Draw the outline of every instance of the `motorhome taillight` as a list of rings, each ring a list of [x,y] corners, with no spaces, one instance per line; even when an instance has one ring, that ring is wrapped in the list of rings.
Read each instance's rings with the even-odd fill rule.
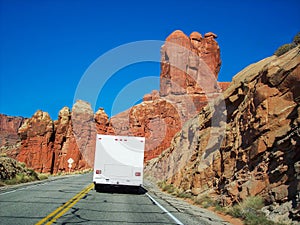
[[[135,176],[141,176],[141,172],[135,172]]]
[[[101,174],[101,170],[96,170],[96,174]]]

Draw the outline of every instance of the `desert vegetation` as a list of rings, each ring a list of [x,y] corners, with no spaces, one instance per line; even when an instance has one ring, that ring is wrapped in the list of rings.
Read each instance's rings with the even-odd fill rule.
[[[168,184],[164,181],[157,183],[161,190],[178,198],[187,199],[191,200],[194,204],[204,208],[210,208],[220,213],[229,215],[235,218],[239,218],[244,221],[244,225],[262,225],[260,224],[269,225],[281,225],[280,223],[276,223],[267,219],[265,215],[261,210],[265,205],[262,197],[258,196],[251,196],[247,197],[244,201],[234,205],[230,206],[224,206],[218,201],[208,195],[194,196],[189,192],[184,191],[177,188],[171,184]]]
[[[293,41],[292,43],[288,43],[281,46],[274,52],[274,55],[279,56],[283,55],[285,53],[294,48],[298,45],[300,44],[300,32],[299,32],[294,36]]]
[[[3,153],[0,157],[0,186],[11,185],[30,182],[40,180],[48,179],[48,174],[38,173],[36,172],[32,169],[26,167],[25,163],[21,163],[13,159],[8,157],[4,154]]]
[[[51,175],[46,173],[38,173],[32,169],[31,168],[27,168],[25,163],[21,162],[19,162],[13,159],[8,157],[4,154],[3,154],[1,155],[0,156],[0,186],[11,185],[30,182],[35,181],[43,180],[47,179],[51,176],[61,176],[68,175],[83,174],[88,173],[92,171],[92,169],[87,169],[70,172],[61,171],[56,174]]]
[[[50,175],[53,176],[60,176],[69,175],[84,174],[92,172],[93,169],[89,168],[91,169],[87,169],[72,171],[73,172],[59,171],[58,173]]]

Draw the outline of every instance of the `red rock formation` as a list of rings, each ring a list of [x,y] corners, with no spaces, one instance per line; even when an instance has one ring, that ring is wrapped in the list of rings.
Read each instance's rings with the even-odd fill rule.
[[[55,141],[54,143],[55,159],[53,170],[54,174],[60,171],[69,171],[68,163],[68,159],[72,158],[74,161],[71,170],[79,170],[93,167],[95,146],[95,139],[96,133],[103,134],[108,132],[108,116],[101,107],[94,115],[89,103],[80,100],[75,103],[71,112],[68,107],[64,107],[59,113],[59,117],[57,121],[55,121]]]
[[[94,118],[96,125],[96,129],[98,134],[102,134],[109,133],[109,120],[108,116],[105,112],[103,108],[99,108],[97,112],[95,113]]]
[[[81,165],[80,161],[82,157],[77,145],[76,140],[73,134],[71,115],[70,109],[67,107],[65,107],[60,110],[58,117],[58,120],[54,121],[55,127],[55,136],[53,148],[54,155],[52,172],[55,173],[60,172],[64,172],[69,171],[68,164],[68,159],[72,158],[74,161],[70,170],[79,169],[83,169],[85,165]]]
[[[217,35],[211,32],[209,32],[205,34],[203,42],[201,42],[200,48],[198,48],[199,55],[206,63],[215,75],[217,79],[217,77],[220,70],[221,65],[220,52],[219,46],[217,42],[215,40],[217,37]]]
[[[47,172],[55,172],[68,170],[67,160],[71,157],[74,161],[72,169],[79,169],[91,167],[93,163],[96,133],[145,136],[147,138],[145,158],[147,160],[157,156],[165,149],[170,146],[171,140],[175,133],[181,129],[183,123],[199,112],[214,96],[226,88],[227,84],[220,83],[220,88],[216,80],[221,62],[220,57],[219,46],[215,40],[216,35],[209,33],[202,38],[201,34],[194,32],[188,37],[181,31],[174,31],[167,39],[161,50],[161,78],[160,90],[144,96],[144,102],[114,117],[109,120],[103,109],[99,109],[94,116],[89,104],[82,101],[76,102],[71,112],[66,106],[60,111],[58,120],[53,122],[46,113],[39,111],[18,130],[22,141],[18,159],[26,163],[38,171]]]
[[[160,86],[160,91],[154,91],[150,94],[146,94],[143,99],[143,103],[133,107],[127,111],[113,117],[110,121],[110,126],[115,133],[121,135],[137,135],[146,137],[146,146],[145,159],[146,161],[159,155],[165,149],[170,146],[171,140],[175,133],[178,132],[186,121],[194,116],[210,101],[229,85],[228,83],[217,83],[216,79],[220,68],[220,51],[217,42],[215,41],[216,35],[210,33],[206,34],[204,38],[198,32],[193,32],[190,37],[186,36],[182,31],[177,30],[167,37],[165,43],[161,49],[161,63]]]
[[[18,130],[23,123],[24,122],[24,118],[20,117],[7,116],[7,115],[0,114],[0,153],[3,153],[10,157],[15,158],[18,153],[19,146],[21,141],[18,135]]]
[[[239,202],[249,196],[261,195],[267,203],[280,203],[292,200],[294,205],[299,208],[294,208],[299,220],[300,166],[300,94],[299,90],[300,82],[300,46],[279,57],[275,56],[267,58],[246,68],[235,76],[232,83],[224,93],[224,99],[220,98],[215,102],[215,106],[222,110],[213,112],[209,106],[205,107],[197,116],[187,122],[181,131],[175,135],[171,147],[164,152],[161,156],[149,162],[146,170],[147,174],[161,180],[166,180],[182,190],[190,192],[195,196],[205,194],[217,194],[219,202],[226,205]],[[216,114],[225,120],[219,122],[218,126],[211,126]],[[222,103],[226,103],[226,108],[219,108]],[[221,134],[225,135],[223,141]]]
[[[38,110],[33,116],[32,118],[26,120],[19,130],[19,134],[21,139],[21,145],[19,154],[17,156],[17,160],[26,163],[27,167],[32,168],[39,172],[44,172],[48,173],[51,172],[52,166],[53,153],[52,146],[53,148],[54,130],[54,125],[48,113]]]
[[[53,173],[69,171],[68,163],[68,159],[72,157],[73,161],[71,171],[84,169],[92,167],[94,161],[95,139],[96,133],[105,133],[108,129],[108,117],[103,110],[100,109],[95,115],[95,120],[90,104],[83,101],[78,101],[73,105],[72,113],[68,107],[62,108],[59,113],[58,120],[52,121],[48,114],[39,110],[34,114],[32,118],[28,119],[19,130],[21,141],[20,151],[16,158],[21,162],[25,162],[27,166],[39,172]]]
[[[124,112],[123,113],[111,118],[110,122],[110,126],[113,128],[114,134],[120,135],[137,136],[142,136],[146,137],[145,160],[148,160],[159,155],[166,147],[170,145],[170,141],[175,134],[181,127],[181,120],[175,107],[171,104],[165,100],[161,99],[155,99],[157,100],[144,101],[144,102],[133,107],[129,110]]]
[[[183,123],[198,113],[213,97],[208,98],[207,94],[217,94],[228,87],[229,83],[217,83],[216,80],[221,64],[219,46],[215,40],[216,36],[212,33],[207,33],[204,38],[198,32],[194,32],[188,37],[181,31],[177,30],[166,38],[166,42],[161,49],[161,63],[160,86],[160,91],[154,91],[150,94],[145,95],[143,99],[143,103],[134,107],[127,111],[113,117],[110,122],[113,132],[120,135],[133,135],[144,136],[147,138],[146,145],[145,159],[146,161],[159,155],[165,149],[170,146],[171,140],[175,133],[179,131]]]
[[[210,32],[206,34],[204,38],[197,32],[192,32],[189,39],[183,32],[177,30],[167,37],[165,45],[161,48],[161,69],[160,96],[166,96],[170,94],[178,95],[187,94],[197,94],[210,91],[210,92],[214,92],[218,91],[214,85],[218,76],[221,64],[219,47],[215,39],[217,36]],[[208,86],[213,86],[212,90],[208,90]]]
[[[71,115],[73,128],[73,132],[76,142],[81,153],[83,157],[86,162],[86,167],[93,167],[94,161],[94,156],[96,140],[96,136],[97,132],[94,120],[94,112],[93,112],[90,104],[84,101],[78,100],[73,106]]]

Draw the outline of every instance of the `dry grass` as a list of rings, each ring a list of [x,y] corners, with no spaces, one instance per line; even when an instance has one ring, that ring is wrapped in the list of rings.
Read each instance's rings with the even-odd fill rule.
[[[207,195],[201,196],[194,196],[189,192],[184,191],[177,188],[175,186],[164,181],[156,183],[161,189],[161,190],[168,193],[180,198],[186,199],[190,199],[193,203],[199,205],[204,208],[213,207],[217,211],[231,216],[243,220],[245,225],[281,225],[281,224],[273,222],[267,219],[265,215],[261,210],[262,207],[264,207],[264,203],[263,199],[259,196],[250,196],[243,201],[239,204],[229,207],[223,207],[216,201]]]

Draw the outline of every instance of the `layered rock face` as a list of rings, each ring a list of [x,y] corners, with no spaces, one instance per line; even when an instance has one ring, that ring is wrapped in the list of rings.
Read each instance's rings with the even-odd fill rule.
[[[85,166],[89,168],[93,167],[94,161],[94,157],[97,131],[95,126],[94,113],[89,103],[78,100],[74,105],[72,109],[72,116],[71,114],[73,129],[73,133],[76,140],[77,145],[83,158],[86,162]],[[96,122],[97,124],[101,123],[101,117],[95,117],[100,120]],[[103,114],[104,119],[108,116]],[[98,132],[101,133],[101,131]]]
[[[8,156],[11,157],[15,157],[18,153],[19,146],[20,142],[20,139],[18,135],[18,130],[24,122],[24,118],[20,117],[7,116],[7,115],[0,114],[0,153],[4,153]]]
[[[161,55],[160,96],[166,96],[170,94],[176,95],[189,94],[203,94],[218,91],[216,80],[217,79],[221,64],[219,47],[215,39],[217,36],[211,32],[206,34],[204,38],[197,32],[191,33],[190,37],[186,36],[182,31],[177,30],[167,37],[165,44],[161,47]]]
[[[56,173],[60,171],[64,171],[65,170],[67,165],[68,165],[67,161],[70,157],[75,158],[75,162],[79,162],[78,161],[77,157],[74,157],[74,153],[78,153],[78,148],[72,132],[71,113],[69,108],[67,107],[63,107],[60,111],[58,116],[58,120],[54,121],[54,134],[55,134],[53,146],[53,167],[51,172]],[[72,156],[68,155],[67,157],[68,152],[69,153],[72,152]],[[69,151],[69,149],[71,149],[74,151]]]
[[[26,163],[27,167],[32,168],[40,172],[50,172],[52,163],[53,155],[52,146],[53,148],[54,132],[54,124],[50,117],[48,113],[38,110],[33,116],[32,118],[26,120],[22,126],[18,131],[21,139],[21,145],[19,153],[17,156],[17,160]]]
[[[222,96],[215,100],[214,107],[207,106],[196,116],[185,124],[182,130],[176,134],[170,147],[159,157],[150,161],[146,169],[147,174],[159,180],[165,180],[183,190],[192,192],[195,196],[209,193],[217,195],[220,202],[226,205],[239,202],[248,196],[261,195],[267,203],[281,203],[289,200],[293,201],[294,207],[299,209],[300,177],[300,84],[300,50],[299,46],[279,57],[273,56],[249,66],[235,76],[232,83]],[[220,107],[224,103],[227,107]]]
[[[133,107],[127,111],[113,117],[110,120],[111,133],[122,135],[144,136],[147,138],[145,156],[146,161],[159,155],[165,149],[170,146],[171,140],[175,134],[179,131],[184,123],[195,115],[210,101],[229,86],[229,82],[218,83],[217,79],[221,64],[219,47],[215,39],[217,36],[211,32],[206,34],[203,39],[199,32],[194,32],[188,37],[181,31],[177,30],[168,36],[165,43],[161,49],[161,61],[160,90],[145,95],[143,103]]]
[[[110,123],[114,134],[129,136],[142,136],[146,138],[145,153],[145,160],[152,158],[160,154],[166,147],[170,145],[170,141],[175,134],[182,126],[180,117],[175,107],[167,101],[163,99],[155,99],[157,100],[145,101],[140,104],[133,107],[129,110],[121,114],[111,118]]]
[[[109,120],[108,116],[105,112],[103,108],[99,108],[97,112],[95,113],[94,118],[96,125],[96,127],[97,133],[101,134],[110,133],[109,126]]]
[[[53,149],[53,167],[51,172],[56,173],[62,171],[68,171],[68,159],[71,158],[75,161],[72,165],[72,168],[81,169],[86,168],[85,162],[82,158],[82,155],[79,150],[78,145],[74,136],[73,131],[73,126],[71,118],[72,113],[68,107],[65,107],[60,110],[58,120],[53,122],[55,123],[54,136],[55,134]],[[79,105],[76,102],[75,105]],[[78,103],[81,104],[83,103]]]
[[[26,120],[25,122],[19,130],[19,134],[21,139],[21,144],[19,152],[17,156],[17,161],[25,162],[27,166],[39,172],[51,173],[55,173],[69,170],[67,160],[71,157],[74,161],[71,170],[78,170],[92,167],[94,158],[95,141],[96,133],[105,133],[104,128],[108,123],[108,118],[104,111],[100,110],[96,113],[94,119],[94,114],[89,103],[82,101],[77,101],[73,106],[72,111],[67,107],[65,107],[60,110],[58,120],[54,121],[50,118],[49,114],[40,110],[35,113],[32,118]],[[95,126],[95,121],[98,127]]]

